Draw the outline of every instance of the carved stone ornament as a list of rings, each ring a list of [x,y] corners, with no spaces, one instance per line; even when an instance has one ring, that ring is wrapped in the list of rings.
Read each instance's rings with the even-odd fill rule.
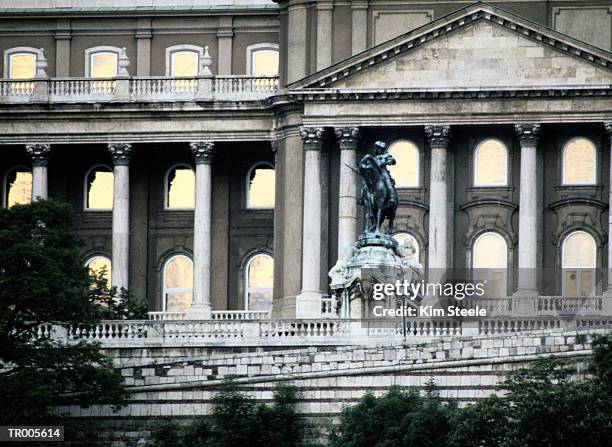
[[[194,142],[190,143],[190,147],[193,154],[195,158],[196,164],[202,163],[211,164],[213,160],[214,156],[214,142],[208,141],[201,141],[199,142]]]
[[[515,131],[521,145],[533,146],[537,144],[540,134],[541,128],[540,124],[515,124]]]
[[[26,149],[30,156],[31,160],[33,166],[47,166],[50,153],[50,144],[32,143],[34,144],[27,144]]]
[[[108,143],[108,149],[113,159],[114,165],[128,165],[130,162],[132,150],[132,144],[128,143]]]
[[[612,121],[608,122],[604,122],[604,126],[607,133],[610,141],[610,145],[612,146]]]
[[[360,135],[360,131],[359,127],[338,127],[334,129],[337,138],[340,144],[341,148],[345,147],[353,149],[355,148],[359,139]]]
[[[323,137],[324,133],[324,127],[306,127],[302,126],[300,129],[300,135],[304,143],[305,149],[310,150],[319,150]]]
[[[438,147],[443,148],[447,148],[450,141],[451,133],[451,127],[447,125],[425,125],[425,132],[430,147],[434,148]]]

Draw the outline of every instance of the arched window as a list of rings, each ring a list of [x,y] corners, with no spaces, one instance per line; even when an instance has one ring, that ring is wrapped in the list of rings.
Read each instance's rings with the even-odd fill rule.
[[[85,199],[84,207],[88,210],[112,210],[113,206],[113,172],[110,167],[103,165],[98,165],[90,169],[85,176]]]
[[[257,44],[247,47],[247,74],[255,76],[274,76],[278,75],[279,69],[279,53],[277,44],[265,43]]]
[[[393,235],[393,238],[397,241],[400,246],[407,240],[409,240],[412,244],[414,248],[414,257],[417,263],[418,261],[419,263],[419,257],[420,253],[418,241],[411,234],[407,233],[398,233]]]
[[[164,311],[171,312],[183,312],[191,306],[193,294],[193,263],[191,259],[184,255],[174,255],[165,262],[163,269],[163,292],[162,307]]]
[[[85,52],[85,73],[86,77],[99,78],[108,78],[117,76],[119,55],[121,54],[121,49],[116,47],[108,46],[99,46],[86,49]]]
[[[250,257],[245,266],[245,310],[270,310],[272,306],[273,278],[273,273],[274,267],[273,258],[267,254],[259,253]]]
[[[569,234],[564,240],[562,246],[562,266],[563,270],[562,285],[563,296],[572,297],[586,297],[592,295],[595,291],[596,245],[595,241],[591,235],[583,231],[576,231]]]
[[[506,147],[501,141],[494,139],[488,139],[481,142],[476,148],[474,154],[474,186],[504,186],[508,185],[508,152]]]
[[[184,76],[189,77],[197,76],[199,73],[200,63],[200,59],[204,51],[202,47],[193,45],[178,45],[166,48],[166,76],[180,77]]]
[[[193,209],[195,205],[195,175],[193,169],[186,165],[180,165],[174,167],[169,170],[166,176],[165,187],[165,208],[170,209]]]
[[[505,240],[500,234],[493,232],[487,232],[480,235],[475,241],[473,245],[472,261],[473,275],[475,281],[484,283],[486,292],[485,296],[489,298],[499,298],[507,296],[507,245]]]
[[[391,144],[389,148],[389,153],[396,159],[396,164],[388,167],[391,175],[395,181],[397,187],[419,187],[420,165],[420,154],[418,148],[412,142],[405,140],[400,140]]]
[[[90,258],[86,261],[85,266],[90,270],[91,274],[96,276],[101,275],[106,280],[106,284],[107,288],[111,289],[112,271],[112,264],[110,259],[104,256],[97,255]]]
[[[5,207],[11,207],[17,204],[27,204],[32,202],[32,174],[29,168],[19,166],[11,169],[7,173],[4,180],[4,197],[3,202]]]
[[[247,208],[274,208],[275,200],[275,173],[274,168],[271,164],[263,163],[259,163],[251,168],[248,172],[247,177]]]
[[[36,75],[36,63],[38,59],[42,59],[43,54],[41,50],[37,48],[27,47],[16,47],[5,50],[4,55],[4,77],[11,79],[33,79]]]
[[[578,137],[572,139],[565,144],[562,154],[562,185],[592,185],[596,184],[596,149],[594,144],[588,139],[582,137]]]

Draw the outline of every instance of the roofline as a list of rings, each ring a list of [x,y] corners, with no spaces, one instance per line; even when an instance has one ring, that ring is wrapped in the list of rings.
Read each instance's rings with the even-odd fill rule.
[[[382,43],[336,63],[329,67],[289,84],[287,88],[291,90],[306,88],[325,88],[326,84],[350,77],[368,67],[380,64],[401,54],[407,53],[430,41],[463,28],[470,23],[475,23],[481,20],[486,20],[505,27],[557,50],[562,51],[605,69],[612,70],[612,53],[586,43],[484,2],[477,2],[440,18],[388,41]]]

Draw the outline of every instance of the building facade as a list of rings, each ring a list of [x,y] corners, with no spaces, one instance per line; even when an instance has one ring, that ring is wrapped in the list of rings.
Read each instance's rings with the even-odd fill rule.
[[[320,318],[325,312],[329,268],[346,255],[363,224],[357,201],[359,181],[349,168],[379,140],[386,141],[398,163],[391,168],[400,196],[396,231],[398,239],[411,237],[430,280],[453,268],[488,282],[488,297],[532,298],[540,296],[601,297],[612,292],[612,245],[608,244],[612,133],[612,1],[493,1],[487,4],[456,1],[313,0],[139,1],[36,0],[25,8],[21,2],[0,0],[0,47],[3,78],[0,82],[0,171],[4,207],[46,197],[70,203],[75,210],[84,263],[95,270],[107,266],[112,284],[147,298],[151,311],[202,318],[221,310],[266,311],[283,318]]]

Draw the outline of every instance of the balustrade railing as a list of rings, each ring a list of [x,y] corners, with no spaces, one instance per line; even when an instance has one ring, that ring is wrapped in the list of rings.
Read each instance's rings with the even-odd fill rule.
[[[194,101],[217,100],[260,100],[271,96],[279,89],[278,76],[214,76],[212,77],[142,77],[92,78],[47,78],[22,80],[0,79],[0,103],[52,102],[146,101]]]
[[[601,312],[603,304],[603,297],[586,297],[578,298],[562,297],[542,296],[538,298],[538,314],[543,315],[556,315],[560,313],[569,313],[592,314]]]

